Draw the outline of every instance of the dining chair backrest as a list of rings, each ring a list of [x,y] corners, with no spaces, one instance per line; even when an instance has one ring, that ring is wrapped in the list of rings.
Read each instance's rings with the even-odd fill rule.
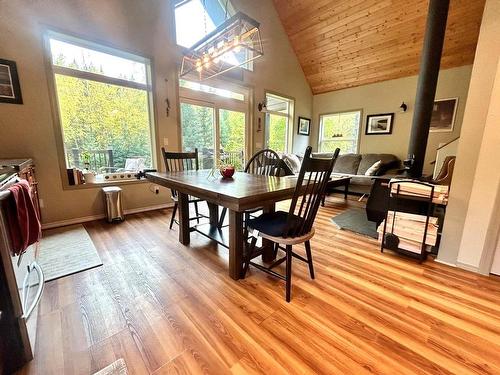
[[[161,147],[162,154],[166,169],[167,172],[174,172],[190,170],[199,170],[198,156],[198,152],[197,148],[192,152],[170,152],[166,151],[164,147]],[[172,188],[171,191],[172,197],[177,197],[177,192]]]
[[[311,158],[312,147],[308,146],[306,150],[298,177],[297,182],[289,211],[286,228],[284,232],[284,237],[298,237],[306,234],[310,232],[312,228],[318,209],[323,197],[328,181],[329,181],[335,160],[335,155],[331,158]]]
[[[167,152],[163,146],[162,148],[162,153],[167,173],[168,172],[173,172],[189,170],[199,170],[198,155],[198,150],[196,149],[191,152]]]
[[[254,154],[248,162],[245,167],[244,172],[252,174],[255,174],[271,176],[279,176],[281,171],[281,160],[278,154],[274,151],[270,149],[263,149]]]

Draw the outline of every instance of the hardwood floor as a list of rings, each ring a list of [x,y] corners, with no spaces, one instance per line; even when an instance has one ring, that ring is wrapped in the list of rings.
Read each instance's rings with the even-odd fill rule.
[[[284,299],[284,284],[252,268],[247,279],[235,281],[227,276],[227,250],[216,246],[200,235],[193,234],[190,248],[179,245],[177,227],[168,230],[170,211],[166,210],[128,216],[122,224],[110,225],[102,221],[85,224],[104,262],[101,267],[47,283],[40,309],[35,360],[20,372],[26,374],[92,374],[120,358],[125,360],[130,374],[264,373],[387,374],[437,373],[442,374],[500,374],[500,278],[481,276],[429,261],[422,265],[389,253],[381,254],[375,240],[338,230],[330,221],[331,217],[358,202],[334,197],[320,211],[316,224],[316,235],[312,241],[316,280],[310,280],[306,264],[294,260],[292,302],[288,305]]]

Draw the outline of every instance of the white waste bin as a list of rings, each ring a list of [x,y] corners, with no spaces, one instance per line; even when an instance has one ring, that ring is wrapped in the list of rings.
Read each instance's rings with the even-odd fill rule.
[[[104,199],[106,211],[107,221],[112,222],[117,220],[122,222],[124,219],[122,203],[122,188],[115,186],[110,186],[102,188]]]

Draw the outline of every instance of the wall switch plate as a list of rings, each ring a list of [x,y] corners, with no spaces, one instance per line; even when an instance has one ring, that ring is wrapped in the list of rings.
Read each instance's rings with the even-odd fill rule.
[[[39,199],[39,206],[40,208],[44,208],[44,203],[43,199]]]
[[[168,146],[169,145],[169,141],[168,138],[164,138],[163,141],[164,146]]]

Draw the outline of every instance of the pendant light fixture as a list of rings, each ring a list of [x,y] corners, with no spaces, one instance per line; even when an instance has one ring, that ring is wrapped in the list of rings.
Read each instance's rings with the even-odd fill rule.
[[[186,51],[183,57],[180,74],[181,77],[189,76],[191,79],[195,78],[200,81],[203,81],[244,65],[262,56],[263,52],[262,42],[259,29],[260,25],[257,21],[241,12],[239,12],[227,19],[218,27]],[[227,1],[226,3],[226,15],[227,13]],[[205,3],[203,5],[206,13]]]

